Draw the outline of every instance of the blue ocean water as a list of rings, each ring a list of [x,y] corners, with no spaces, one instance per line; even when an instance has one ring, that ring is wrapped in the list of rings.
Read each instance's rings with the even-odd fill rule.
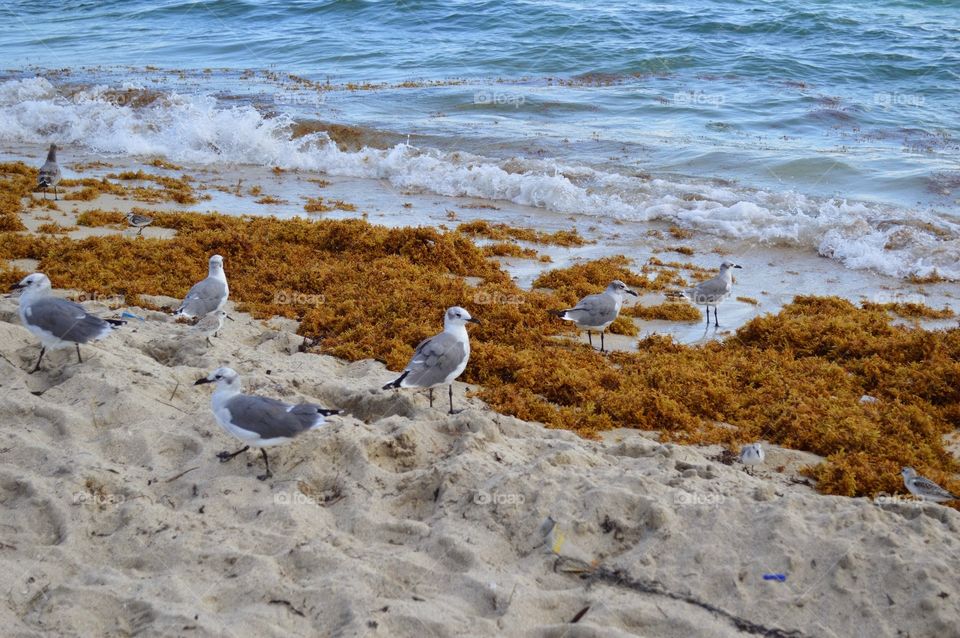
[[[960,25],[956,2],[749,0],[694,0],[676,3],[539,1],[410,1],[266,2],[260,1],[162,2],[108,1],[0,3],[0,107],[0,140],[41,142],[53,133],[104,152],[157,152],[188,160],[213,161],[230,147],[232,159],[365,174],[370,157],[311,154],[311,127],[297,129],[294,123],[339,123],[370,133],[359,138],[384,150],[374,175],[436,192],[505,198],[531,205],[639,219],[668,218],[713,232],[813,245],[823,253],[900,275],[940,272],[960,255],[960,147]],[[168,92],[168,100],[118,101],[116,89]],[[905,252],[885,266],[894,233]],[[501,173],[472,171],[485,162]],[[267,143],[270,135],[295,145]],[[514,183],[516,174],[537,178]]]

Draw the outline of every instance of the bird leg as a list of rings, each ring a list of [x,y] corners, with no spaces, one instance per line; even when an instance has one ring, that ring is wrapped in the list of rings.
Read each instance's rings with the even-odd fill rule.
[[[272,473],[269,467],[269,462],[267,454],[265,448],[260,447],[260,450],[263,457],[266,469],[266,474],[258,475],[257,478],[258,480],[263,481],[272,476]]]
[[[710,312],[708,311],[710,310],[709,305],[706,306],[706,323],[709,327]]]
[[[144,228],[144,227],[140,226],[137,234],[138,236],[141,235]]]
[[[217,454],[217,458],[223,463],[228,461],[240,454],[248,450],[250,446],[245,446],[237,451],[232,453],[226,452],[228,451],[223,451]]]
[[[604,331],[601,331],[601,346],[600,353],[605,352],[604,337]]]
[[[58,194],[56,185],[54,186],[55,196],[55,200],[58,201]]]
[[[589,344],[591,347],[592,349],[592,335],[591,331],[588,330],[588,338]]]
[[[715,327],[719,327],[718,316],[718,311],[716,306],[715,305],[714,309]]]
[[[434,400],[433,393],[433,389],[432,387],[428,389],[429,405],[432,409]]]
[[[76,350],[78,357],[78,362],[81,363],[82,363],[82,359],[79,347],[79,343],[76,343],[75,346],[76,346]]]
[[[453,388],[451,383],[449,387],[449,397],[450,409],[449,414],[451,415],[458,414],[462,410],[454,410],[453,405]]]
[[[45,347],[42,346],[41,349],[40,354],[35,366],[34,367],[31,371],[30,374],[34,373],[35,372],[40,368],[40,364],[45,353]]]

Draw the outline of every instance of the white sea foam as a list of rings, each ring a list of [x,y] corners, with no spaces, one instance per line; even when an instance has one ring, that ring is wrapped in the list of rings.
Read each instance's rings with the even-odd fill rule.
[[[94,87],[66,96],[42,77],[0,82],[0,139],[9,142],[45,144],[54,139],[60,146],[78,145],[105,155],[161,155],[173,161],[194,164],[249,164],[322,171],[334,175],[387,180],[396,187],[445,195],[497,199],[562,212],[640,221],[664,220],[717,236],[810,248],[854,268],[865,268],[900,277],[935,273],[960,280],[960,220],[922,211],[911,211],[874,204],[810,198],[794,191],[765,191],[701,182],[662,179],[644,180],[633,176],[552,161],[524,159],[494,160],[462,152],[452,153],[400,144],[388,149],[341,150],[322,132],[291,139],[294,120],[286,115],[267,116],[250,105],[223,106],[213,96],[190,96],[168,93],[144,106],[125,103],[104,87]]]

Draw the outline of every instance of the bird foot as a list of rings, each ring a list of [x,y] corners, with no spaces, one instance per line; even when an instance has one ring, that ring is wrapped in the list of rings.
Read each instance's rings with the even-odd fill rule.
[[[272,471],[271,473],[267,473],[259,475],[256,478],[261,481],[264,481],[269,478],[272,477]]]
[[[455,409],[457,410],[452,410],[448,411],[448,415],[456,415],[461,413],[465,411],[465,409]]]
[[[233,456],[230,452],[226,451],[222,451],[215,456],[219,459],[221,463],[231,460]]]

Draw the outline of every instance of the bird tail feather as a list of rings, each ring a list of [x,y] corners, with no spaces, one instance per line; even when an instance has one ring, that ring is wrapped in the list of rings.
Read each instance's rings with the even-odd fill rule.
[[[393,381],[384,385],[382,389],[385,390],[395,388],[399,388],[404,379],[406,378],[410,371],[405,371],[402,375]]]

